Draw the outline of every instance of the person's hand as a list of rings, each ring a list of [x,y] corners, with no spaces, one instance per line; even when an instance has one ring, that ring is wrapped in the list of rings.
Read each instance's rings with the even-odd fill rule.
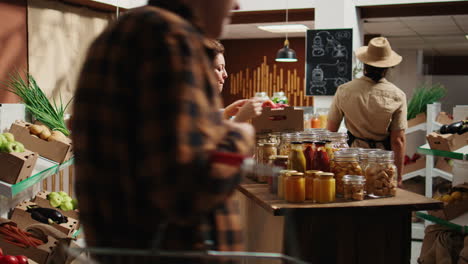
[[[239,110],[234,119],[235,122],[245,122],[248,120],[258,116],[261,115],[262,111],[262,102],[261,100],[256,98],[252,98],[252,99],[247,100]]]
[[[241,99],[243,100],[238,100],[231,104],[226,107],[223,114],[225,119],[229,119],[231,116],[235,116],[239,111],[239,109],[249,100],[247,99]]]

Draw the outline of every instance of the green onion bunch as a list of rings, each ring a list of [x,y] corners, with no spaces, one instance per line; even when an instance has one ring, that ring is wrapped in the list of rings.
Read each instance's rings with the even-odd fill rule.
[[[427,108],[427,104],[431,104],[440,100],[446,95],[447,91],[445,87],[441,83],[437,83],[432,85],[427,84],[423,84],[418,87],[415,91],[411,99],[408,104],[407,119],[408,120],[415,118],[418,114],[426,112]]]
[[[10,80],[3,84],[8,88],[4,89],[19,96],[25,105],[27,110],[35,117],[35,119],[41,122],[52,130],[56,130],[62,132],[64,135],[69,136],[70,132],[66,126],[64,119],[64,114],[72,99],[64,106],[60,95],[60,103],[58,105],[54,99],[52,105],[50,102],[41,89],[40,89],[32,75],[28,74],[28,83],[23,79],[18,72],[13,75],[10,75]]]

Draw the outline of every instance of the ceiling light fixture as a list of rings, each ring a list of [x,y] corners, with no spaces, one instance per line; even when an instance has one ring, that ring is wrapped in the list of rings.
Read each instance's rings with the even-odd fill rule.
[[[273,33],[300,33],[305,32],[309,29],[306,25],[300,24],[289,24],[285,25],[265,25],[257,26],[259,29]]]
[[[466,34],[465,37],[468,41],[468,34]]]
[[[280,49],[277,53],[277,55],[275,61],[280,62],[297,62],[296,52],[292,49],[289,48],[288,32],[286,32],[286,38],[284,42],[284,47]],[[288,23],[288,0],[286,0],[286,26]]]

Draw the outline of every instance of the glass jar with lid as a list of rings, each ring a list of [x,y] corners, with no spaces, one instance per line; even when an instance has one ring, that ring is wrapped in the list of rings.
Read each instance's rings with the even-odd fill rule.
[[[388,197],[396,195],[397,181],[397,172],[396,167],[394,163],[394,158],[393,151],[386,151],[381,150],[369,153],[368,158],[368,165],[365,171],[366,180],[366,184],[367,194],[372,197]]]
[[[313,162],[315,151],[314,145],[312,141],[303,141],[303,150],[306,162],[306,171],[308,170],[312,170]]]
[[[271,100],[270,99],[266,92],[256,92],[255,96],[254,97],[259,99],[264,102],[265,101]]]
[[[278,183],[278,190],[277,188],[278,193],[278,195],[277,193],[279,199],[284,199],[284,184],[286,177],[289,177],[291,173],[294,173],[298,171],[292,170],[282,170],[279,172]]]
[[[268,164],[268,160],[269,161],[271,156],[276,156],[277,154],[277,152],[276,143],[265,143],[263,144],[262,155],[262,163],[264,164]]]
[[[291,147],[291,142],[296,140],[297,136],[295,133],[285,133],[281,135],[281,138],[279,148],[279,155],[289,155]]]
[[[314,195],[314,181],[318,174],[319,173],[323,172],[322,171],[314,170],[307,170],[305,173],[306,192],[306,200],[310,200],[314,202],[315,202]]]
[[[331,169],[335,176],[336,182],[336,192],[337,196],[342,197],[344,193],[344,186],[343,177],[346,175],[363,175],[363,171],[359,163],[359,157],[358,153],[350,151],[336,151],[333,166]]]
[[[302,143],[297,141],[293,141],[292,143],[291,141],[291,149],[289,154],[288,165],[288,169],[292,170],[296,170],[299,172],[305,172],[306,168],[306,160],[303,151],[302,147]]]
[[[334,132],[329,134],[329,140],[333,141],[332,142],[332,149],[333,151],[337,151],[342,149],[349,148],[347,141],[348,139],[347,133]]]
[[[323,172],[322,173],[318,173],[316,178],[314,180],[314,200],[319,203],[330,203],[335,201],[336,197],[336,186],[335,184],[334,173]]]
[[[285,199],[287,202],[296,203],[301,203],[305,201],[305,182],[304,173],[296,172],[295,173],[291,173],[290,176],[289,176],[285,178],[284,187],[284,193]]]
[[[327,152],[325,148],[326,142],[322,141],[316,141],[315,143],[314,141],[315,148],[315,152],[314,156],[312,169],[326,172],[330,172],[330,160]]]
[[[274,92],[273,95],[272,101],[275,103],[288,104],[288,98],[286,97],[284,92]]]
[[[365,194],[365,177],[361,175],[346,175],[343,177],[344,189],[344,199],[350,201],[354,200],[355,201],[359,201],[364,200]]]
[[[366,169],[368,165],[369,153],[374,152],[379,150],[377,149],[367,149],[361,148],[359,151],[359,161],[362,169],[364,170]]]

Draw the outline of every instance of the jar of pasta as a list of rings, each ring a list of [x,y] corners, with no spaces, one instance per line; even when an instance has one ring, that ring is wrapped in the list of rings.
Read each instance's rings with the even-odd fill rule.
[[[263,144],[262,155],[263,159],[262,160],[264,164],[268,164],[269,161],[271,156],[275,156],[277,155],[277,151],[276,144],[274,143],[265,143]]]
[[[315,170],[307,170],[305,173],[306,192],[306,200],[310,200],[314,202],[315,202],[314,197],[314,180],[321,171]]]
[[[343,177],[344,189],[344,199],[350,201],[354,200],[355,201],[359,201],[364,200],[365,192],[364,194],[365,184],[365,177],[360,175],[346,175]]]
[[[284,186],[285,178],[289,176],[292,173],[298,172],[294,170],[281,170],[279,173],[278,182],[278,187],[277,189],[278,193],[277,194],[279,199],[284,199]]]
[[[296,136],[296,134],[292,133],[286,133],[281,135],[279,147],[279,155],[284,155],[288,156],[291,148],[291,142],[295,140]]]
[[[306,169],[306,160],[303,151],[301,142],[293,141],[295,142],[291,142],[291,150],[289,154],[288,165],[288,169],[293,170],[304,173]]]
[[[368,165],[365,171],[367,192],[367,195],[378,198],[383,197],[388,197],[396,195],[397,182],[397,171],[395,166],[394,161],[393,151],[386,151],[380,150],[373,152],[369,153],[369,158]]]
[[[359,164],[358,153],[353,152],[349,151],[337,151],[335,154],[335,159],[331,171],[334,173],[336,181],[336,192],[337,196],[342,197],[344,193],[343,184],[343,177],[346,175],[363,175],[363,171]]]
[[[334,175],[333,173],[325,172],[321,172],[323,173],[318,173],[316,178],[314,180],[314,200],[319,203],[327,203],[334,202],[336,198],[336,189]]]
[[[377,149],[363,149],[363,148],[359,150],[359,162],[361,166],[361,167],[364,171],[366,169],[368,165],[369,153],[374,152],[379,150]]]
[[[290,176],[285,178],[284,187],[285,191],[284,195],[287,202],[294,203],[301,203],[305,201],[305,182],[304,173],[296,172],[295,173],[291,173]]]

